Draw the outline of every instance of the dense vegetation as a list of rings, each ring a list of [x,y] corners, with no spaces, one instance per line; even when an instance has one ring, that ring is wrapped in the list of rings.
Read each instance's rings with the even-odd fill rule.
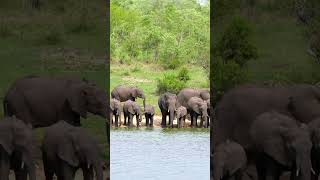
[[[158,63],[167,69],[174,69],[184,64],[195,64],[201,66],[209,63],[210,48],[209,45],[210,36],[209,19],[209,3],[201,5],[195,0],[169,0],[165,1],[157,0],[126,0],[118,1],[114,0],[111,4],[111,56],[113,61],[129,64],[138,61],[146,63]]]
[[[213,6],[214,20],[214,34],[212,43],[214,48],[212,55],[213,62],[211,66],[213,78],[211,83],[219,98],[227,90],[237,85],[245,83],[262,83],[272,85],[302,83],[309,83],[314,84],[320,81],[319,70],[320,26],[320,15],[317,10],[320,6],[320,2],[313,0],[285,0],[281,1],[267,0],[219,0],[214,2]],[[239,34],[238,38],[234,37],[233,33]]]
[[[0,57],[1,61],[0,70],[0,98],[2,99],[8,88],[16,79],[30,74],[39,75],[61,76],[66,75],[75,75],[95,81],[102,88],[106,88],[105,65],[105,61],[106,45],[105,41],[106,33],[105,2],[101,1],[71,0],[39,0],[40,4],[36,8],[31,4],[34,0],[0,0]],[[83,126],[87,128],[98,137],[104,149],[107,149],[105,129],[105,119],[94,116],[89,116],[88,119],[82,121]],[[42,129],[36,129],[39,140],[40,142],[42,135]],[[104,151],[105,158],[108,159],[108,151]],[[2,118],[3,111],[1,105],[0,112]]]

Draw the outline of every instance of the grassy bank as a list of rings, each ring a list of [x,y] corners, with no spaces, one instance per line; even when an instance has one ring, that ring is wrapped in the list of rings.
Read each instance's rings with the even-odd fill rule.
[[[157,87],[157,79],[162,78],[164,73],[177,71],[175,70],[164,70],[160,65],[154,64],[147,64],[137,63],[132,65],[118,64],[111,64],[110,87],[110,93],[113,88],[119,85],[129,85],[136,86],[144,90],[146,97],[146,103],[155,106],[156,110],[156,114],[160,114],[160,111],[158,107],[158,99],[159,95],[156,93]],[[187,82],[186,87],[203,88],[208,88],[209,86],[207,76],[202,68],[194,65],[188,66],[190,74],[190,80]],[[141,105],[143,104],[141,99],[138,99],[138,101]]]
[[[91,1],[85,4],[78,3],[78,1],[71,0],[63,2],[55,2],[55,4],[44,4],[39,11],[28,7],[22,7],[19,1],[8,1],[4,1],[0,8],[0,57],[1,61],[0,70],[0,96],[1,100],[9,87],[16,79],[30,74],[37,75],[62,76],[65,75],[75,75],[95,81],[101,88],[106,88],[105,61],[106,44],[105,41],[105,2]],[[106,143],[105,126],[105,119],[91,115],[87,120],[82,120],[83,126],[90,130],[100,141],[104,150],[109,150]],[[42,128],[36,130],[39,143],[42,137]],[[109,160],[108,151],[104,151],[105,160]],[[1,105],[1,118],[3,114],[3,110]]]

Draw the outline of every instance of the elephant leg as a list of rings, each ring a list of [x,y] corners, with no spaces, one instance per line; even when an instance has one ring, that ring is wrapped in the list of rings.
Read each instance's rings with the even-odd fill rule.
[[[10,158],[8,153],[4,150],[2,146],[0,146],[0,179],[3,180],[9,180],[10,166]]]
[[[47,158],[47,156],[45,152],[42,152],[43,162],[45,176],[46,180],[53,180],[54,171],[52,166],[51,166],[49,162],[51,161],[47,160],[46,156]]]
[[[136,115],[136,126],[139,127],[139,115]]]
[[[60,165],[60,170],[58,174],[58,180],[74,180],[76,169],[68,164],[69,163],[63,162]]]
[[[124,125],[127,125],[127,117],[124,113]]]
[[[153,118],[155,117],[151,116],[150,119],[150,127],[153,127]]]
[[[118,123],[119,125],[118,121],[118,117],[119,116],[115,115],[115,127],[118,127]]]
[[[166,127],[166,119],[167,113],[163,111],[161,111],[162,115],[162,120],[161,125],[162,127]]]
[[[146,126],[149,127],[149,119],[147,115],[145,115],[146,122]]]
[[[134,115],[130,114],[129,115],[128,121],[129,127],[132,127],[133,125],[133,116]]]
[[[14,171],[16,179],[17,180],[27,180],[28,174],[28,172],[26,168],[25,167],[22,169],[15,169]]]
[[[195,113],[194,120],[195,127],[198,127],[197,121],[198,117],[197,113],[196,115]]]
[[[84,167],[82,168],[83,174],[83,176],[84,180],[93,180],[94,178],[94,172],[92,166],[90,168]]]

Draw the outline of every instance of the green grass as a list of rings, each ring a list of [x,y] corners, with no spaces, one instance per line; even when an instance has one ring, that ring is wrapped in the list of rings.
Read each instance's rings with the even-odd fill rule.
[[[296,83],[303,83],[301,82],[309,83],[318,80],[312,75],[317,74],[320,66],[307,52],[308,46],[308,42],[304,25],[299,24],[295,16],[290,16],[284,13],[279,13],[269,10],[262,11],[258,11],[253,19],[248,19],[253,29],[253,35],[252,40],[258,49],[259,59],[250,61],[248,65],[249,75],[249,82],[265,82],[274,79],[276,75],[295,76]],[[227,18],[216,23],[215,35],[214,39],[219,39],[224,29],[230,21]]]
[[[68,75],[75,75],[95,81],[104,90],[107,86],[105,64],[104,65],[106,51],[105,34],[106,29],[105,24],[105,3],[96,1],[88,4],[90,28],[83,31],[80,29],[72,31],[73,28],[78,28],[80,22],[77,18],[78,11],[76,6],[72,8],[68,7],[65,13],[58,12],[45,6],[42,11],[34,11],[30,9],[23,9],[17,8],[15,4],[7,5],[7,8],[0,9],[0,25],[5,26],[5,36],[0,36],[0,58],[1,62],[0,69],[0,101],[10,86],[16,79],[30,74],[39,75],[59,76]],[[104,150],[104,157],[109,162],[108,146],[106,142],[105,125],[105,121],[103,118],[91,115],[86,120],[82,120],[83,127],[87,128],[94,136],[98,138]],[[43,133],[43,128],[35,129],[38,142],[41,140]],[[1,104],[0,114],[3,118],[3,110]]]
[[[111,64],[110,87],[110,93],[113,88],[119,85],[129,85],[136,86],[140,88],[144,91],[146,98],[146,104],[150,104],[154,106],[156,110],[156,114],[160,114],[160,111],[158,107],[158,97],[159,97],[156,93],[157,83],[157,79],[163,77],[164,72],[174,72],[178,70],[164,70],[160,65],[154,64],[146,64],[138,63],[134,65],[115,64]],[[186,86],[188,87],[201,88],[209,88],[207,76],[202,68],[194,65],[189,65],[188,68],[189,68],[190,78],[192,78],[188,82]],[[138,101],[141,105],[143,104],[141,99],[138,99]]]

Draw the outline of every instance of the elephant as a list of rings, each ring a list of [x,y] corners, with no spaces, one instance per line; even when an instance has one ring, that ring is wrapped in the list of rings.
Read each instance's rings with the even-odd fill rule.
[[[182,106],[181,106],[177,108],[176,112],[177,116],[177,120],[178,128],[180,128],[184,126],[185,126],[185,120],[187,115],[187,111],[186,107]],[[183,126],[182,124],[183,122]]]
[[[241,180],[245,169],[246,168],[247,160],[246,154],[242,146],[238,143],[227,140],[227,141],[218,145],[214,154],[213,155],[213,159],[212,164],[213,170],[214,180],[225,180],[233,178],[236,180]]]
[[[200,126],[203,127],[207,127],[208,121],[207,123],[208,119],[207,106],[207,102],[200,98],[196,97],[191,97],[193,98],[190,98],[187,104],[187,108],[189,114],[190,112],[191,120],[191,126],[193,127],[197,127],[197,119],[200,114],[201,117],[201,121]]]
[[[162,120],[161,125],[162,127],[166,127],[166,118],[169,114],[169,124],[172,128],[173,127],[173,123],[175,115],[175,111],[177,106],[177,97],[176,95],[169,92],[166,92],[159,97],[158,101],[158,105],[161,111],[162,116]]]
[[[312,177],[312,180],[318,180],[320,172],[320,118],[317,118],[312,121],[308,123],[308,126],[310,134],[312,144],[311,155],[311,160],[313,169],[315,173],[314,174]]]
[[[241,144],[246,149],[250,142],[250,137],[248,132],[251,125],[259,114],[273,110],[285,115],[289,116],[298,121],[306,124],[317,117],[320,117],[320,88],[315,86],[303,84],[297,84],[299,85],[272,87],[257,85],[242,85],[230,90],[226,93],[223,96],[216,106],[214,112],[214,116],[215,116],[213,129],[214,135],[213,140],[215,145],[225,141],[227,139],[231,139]]]
[[[147,127],[153,127],[153,123],[155,111],[154,106],[150,105],[147,105],[144,113],[145,114],[146,124]]]
[[[15,175],[17,180],[27,180],[29,175],[29,180],[36,180],[36,172],[33,154],[35,149],[33,144],[34,140],[32,129],[26,125],[23,121],[15,118],[7,117],[0,121],[0,180],[9,180],[9,175],[10,169],[14,170]]]
[[[113,123],[113,115],[115,118],[115,125],[116,127],[121,126],[121,109],[122,109],[120,101],[116,99],[112,98],[110,102],[110,118],[112,125]]]
[[[207,110],[208,116],[207,125],[207,129],[210,125],[210,124],[211,118],[210,120],[211,114],[211,107],[212,109],[210,102],[210,100],[206,100],[207,104]]]
[[[275,111],[271,111],[260,114],[252,124],[250,128],[250,139],[252,142],[250,150],[256,153],[255,158],[255,162],[259,180],[271,179],[278,180],[283,171],[291,171],[291,179],[310,180],[311,176],[312,168],[310,156],[312,145],[308,129],[305,125],[299,123],[291,117],[288,116]]]
[[[210,100],[210,94],[209,90],[205,89],[198,89],[188,88],[184,88],[178,93],[177,97],[178,105],[176,106],[183,106],[187,107],[187,104],[190,98],[195,97],[202,98],[200,99],[206,100]]]
[[[126,102],[124,101],[130,100],[135,101],[136,98],[142,98],[143,100],[143,105],[145,110],[146,105],[145,103],[146,99],[143,90],[140,89],[136,87],[125,86],[123,85],[119,85],[113,89],[111,93],[111,97],[117,99],[121,102]]]
[[[55,124],[45,129],[45,134],[42,143],[42,150],[43,162],[46,180],[52,180],[55,173],[59,180],[73,180],[75,176],[76,171],[81,168],[83,172],[83,176],[84,180],[93,180],[96,173],[96,180],[103,180],[103,166],[104,164],[102,158],[101,150],[98,143],[84,128],[80,127],[73,126],[66,122],[62,120]]]
[[[49,126],[62,119],[65,120],[71,124],[77,126],[81,126],[80,117],[87,118],[87,111],[107,119],[107,97],[105,92],[93,83],[76,78],[58,77],[60,78],[47,77],[29,76],[17,80],[11,87],[5,95],[3,104],[4,106],[4,114],[9,117],[14,115],[26,123],[33,128]]]
[[[124,123],[126,126],[126,121],[128,117],[128,121],[129,127],[132,127],[133,125],[133,117],[136,116],[136,126],[139,127],[139,122],[143,121],[142,120],[142,118],[143,112],[142,114],[142,109],[138,103],[134,101],[130,100],[127,100],[124,104],[123,108],[124,118]]]

